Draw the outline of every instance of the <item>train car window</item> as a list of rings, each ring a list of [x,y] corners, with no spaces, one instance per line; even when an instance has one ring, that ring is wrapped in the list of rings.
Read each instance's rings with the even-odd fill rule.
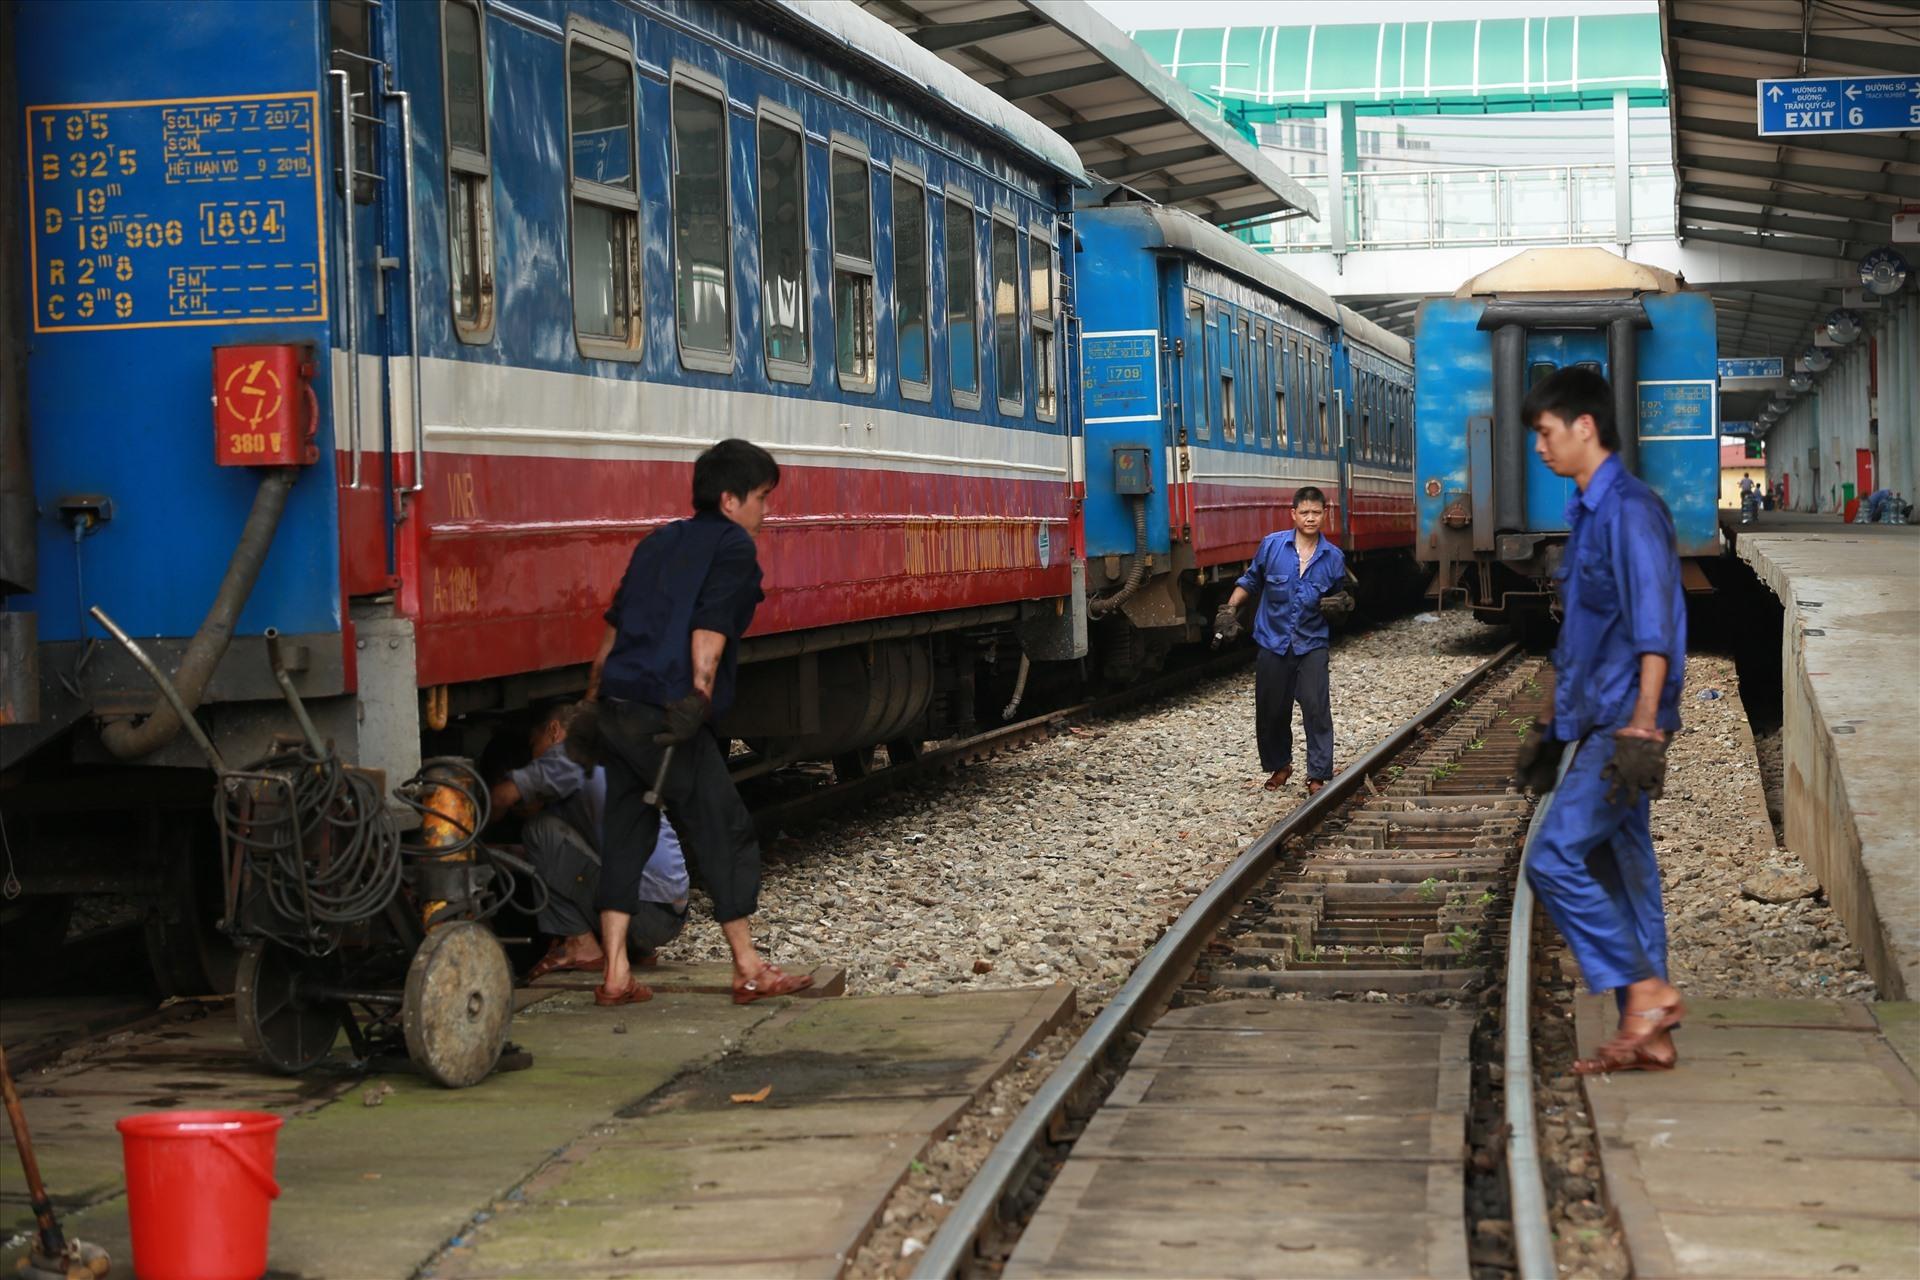
[[[903,394],[923,401],[931,396],[931,368],[929,314],[927,195],[923,178],[906,166],[896,163],[892,184],[893,208],[893,264],[898,374]]]
[[[991,275],[997,397],[1004,412],[1021,414],[1025,412],[1024,379],[1021,343],[1018,232],[1011,222],[996,217],[991,224]]]
[[[1032,335],[1035,388],[1035,413],[1043,421],[1055,421],[1057,414],[1058,386],[1058,366],[1055,335],[1055,266],[1051,237],[1044,230],[1034,229],[1029,236],[1029,312]]]
[[[1327,382],[1327,364],[1324,355],[1316,350],[1313,356],[1313,373],[1314,391],[1318,412],[1318,451],[1324,455],[1330,451],[1329,421],[1329,400]]]
[[[732,233],[728,187],[727,110],[724,87],[708,76],[676,66],[670,92],[672,143],[672,211],[674,228],[676,323],[682,365],[723,373],[732,371],[731,272]]]
[[[618,359],[637,359],[642,346],[639,211],[634,145],[637,126],[634,64],[630,48],[615,33],[576,22],[570,29],[567,55],[574,307],[577,340],[584,355]]]
[[[362,115],[374,115],[370,104],[371,46],[370,17],[371,7],[367,0],[330,0],[329,9],[331,46],[330,69],[346,72],[350,93],[360,98],[353,110]],[[376,184],[373,178],[374,125],[370,120],[356,120],[351,128],[355,141],[353,167],[367,177],[357,177],[354,182],[354,197],[358,203],[369,203],[374,197]],[[347,176],[344,170],[338,175],[338,188],[344,190]],[[330,138],[335,135],[330,121]]]
[[[945,198],[946,323],[952,399],[958,407],[977,408],[979,404],[979,298],[975,217],[973,208],[949,186]]]
[[[874,269],[870,161],[864,149],[855,149],[856,144],[836,138],[831,149],[831,182],[834,292],[833,303],[836,331],[836,365],[842,390],[872,391],[876,378]]]
[[[1254,373],[1254,353],[1251,321],[1243,317],[1240,321],[1238,350],[1235,363],[1237,371],[1236,384],[1238,393],[1243,399],[1239,412],[1246,425],[1246,438],[1251,443],[1256,437],[1259,412],[1254,395],[1257,384]]]
[[[1529,390],[1543,379],[1555,372],[1556,366],[1549,362],[1537,362],[1529,366],[1528,377],[1528,386]]]
[[[482,13],[473,0],[449,0],[442,6],[451,305],[458,338],[469,343],[486,343],[492,338],[494,303],[490,156],[487,114],[485,39]]]
[[[1600,363],[1589,360],[1578,362],[1575,367],[1587,370],[1597,375],[1602,374]]]
[[[1223,441],[1237,441],[1237,419],[1231,393],[1233,386],[1232,370],[1234,361],[1233,322],[1230,312],[1223,306],[1218,315],[1218,345],[1215,358],[1210,364],[1219,379],[1221,432]]]
[[[809,304],[804,136],[798,118],[763,102],[757,128],[761,250],[763,342],[769,376],[779,381],[810,381]]]
[[[1286,385],[1288,368],[1292,359],[1291,342],[1276,342],[1274,353],[1275,362],[1273,387],[1275,444],[1283,451],[1289,447],[1290,433],[1287,415],[1287,400]]]
[[[1270,442],[1272,437],[1271,422],[1269,415],[1271,379],[1271,357],[1266,326],[1262,324],[1255,329],[1251,356],[1253,375],[1249,388],[1249,402],[1258,438],[1263,443]]]
[[[1206,323],[1204,301],[1197,294],[1189,298],[1184,366],[1188,372],[1186,389],[1187,407],[1187,423],[1190,433],[1200,439],[1210,439],[1208,364],[1205,349],[1210,330]]]

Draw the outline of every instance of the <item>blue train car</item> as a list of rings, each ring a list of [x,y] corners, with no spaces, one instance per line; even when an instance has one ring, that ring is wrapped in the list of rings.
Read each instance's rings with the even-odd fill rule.
[[[1412,354],[1408,344],[1354,313],[1271,257],[1182,211],[1134,202],[1081,210],[1076,220],[1082,438],[1077,449],[1089,610],[1111,674],[1124,676],[1176,643],[1201,635],[1213,598],[1229,588],[1266,534],[1290,526],[1293,492],[1310,483],[1327,493],[1333,538],[1359,558],[1408,558],[1411,550]]]
[[[1626,261],[1602,249],[1534,249],[1469,281],[1451,298],[1423,302],[1416,317],[1418,558],[1437,567],[1436,589],[1446,598],[1462,599],[1487,620],[1510,621],[1544,618],[1552,603],[1551,578],[1564,547],[1572,482],[1553,475],[1533,452],[1531,434],[1519,418],[1519,405],[1532,384],[1558,368],[1584,364],[1611,381],[1624,462],[1662,497],[1674,516],[1682,561],[1718,555],[1718,413],[1715,315],[1710,295],[1689,291],[1672,274]]]
[[[693,457],[724,435],[759,441],[781,461],[784,480],[759,543],[768,597],[743,648],[742,696],[727,731],[755,746],[760,766],[827,757],[860,768],[873,747],[964,731],[1006,651],[1072,658],[1085,635],[1072,544],[1067,356],[1073,191],[1088,179],[1067,142],[857,6],[800,0],[226,0],[221,4],[27,0],[0,15],[0,72],[19,96],[1,227],[18,230],[26,401],[5,416],[5,459],[27,458],[26,521],[0,525],[0,758],[12,846],[29,891],[60,897],[79,884],[157,889],[205,838],[203,761],[129,659],[85,613],[98,604],[177,676],[200,724],[236,765],[294,729],[265,653],[275,630],[314,719],[345,760],[405,779],[426,753],[473,755],[533,700],[578,693],[604,626],[601,614],[636,539],[686,510]]]

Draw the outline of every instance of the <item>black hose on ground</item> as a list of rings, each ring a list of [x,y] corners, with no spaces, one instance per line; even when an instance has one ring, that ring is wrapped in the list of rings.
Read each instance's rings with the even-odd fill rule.
[[[189,713],[199,705],[214,672],[230,644],[238,617],[250,596],[272,542],[298,471],[290,468],[274,468],[261,478],[254,501],[212,605],[190,642],[172,681]],[[112,754],[122,759],[134,759],[149,754],[170,742],[182,729],[181,717],[164,699],[142,721],[116,720],[102,725],[101,741]]]
[[[1133,508],[1136,543],[1133,561],[1128,574],[1121,587],[1115,594],[1092,601],[1089,605],[1089,613],[1095,617],[1103,616],[1117,609],[1136,593],[1144,581],[1149,560],[1147,546],[1147,519],[1146,500],[1143,495],[1130,498]]]

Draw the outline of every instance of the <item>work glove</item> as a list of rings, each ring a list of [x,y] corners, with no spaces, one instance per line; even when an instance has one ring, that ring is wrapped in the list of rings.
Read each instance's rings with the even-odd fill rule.
[[[599,765],[605,754],[605,747],[600,718],[602,709],[597,702],[586,701],[578,704],[568,717],[563,748],[568,758],[589,772]]]
[[[657,745],[672,745],[684,743],[692,739],[705,724],[710,706],[708,697],[696,690],[669,704],[664,708],[665,722],[661,731],[655,733],[652,740]]]
[[[1222,604],[1215,616],[1213,623],[1214,634],[1212,648],[1218,648],[1239,639],[1246,633],[1238,612],[1228,604]]]
[[[1666,772],[1667,743],[1663,740],[1616,734],[1611,758],[1602,770],[1602,778],[1609,782],[1606,798],[1609,804],[1623,806],[1636,805],[1643,794],[1654,801],[1662,797]]]
[[[1352,594],[1343,589],[1323,596],[1318,605],[1323,616],[1331,625],[1343,625],[1356,607],[1356,601]]]
[[[1537,717],[1523,738],[1518,755],[1516,776],[1521,785],[1537,794],[1545,795],[1557,785],[1560,761],[1568,744],[1553,737],[1553,721]]]

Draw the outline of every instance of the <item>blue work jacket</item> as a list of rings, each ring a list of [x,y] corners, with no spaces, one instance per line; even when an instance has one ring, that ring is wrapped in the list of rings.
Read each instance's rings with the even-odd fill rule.
[[[764,597],[753,537],[718,512],[708,511],[661,527],[638,542],[605,620],[617,633],[604,667],[601,688],[607,697],[664,707],[692,691],[691,633],[696,629],[721,633],[728,639],[717,671],[711,703],[711,716],[717,721],[732,705],[740,639],[751,624],[758,604]]]
[[[1305,565],[1301,565],[1293,531],[1288,529],[1265,536],[1253,560],[1235,585],[1258,597],[1253,636],[1259,646],[1277,654],[1299,654],[1329,646],[1330,627],[1320,608],[1321,597],[1339,590],[1347,573],[1343,553],[1323,533]]]
[[[1665,654],[1669,665],[1658,706],[1657,727],[1672,733],[1680,727],[1678,707],[1685,670],[1686,612],[1673,520],[1663,500],[1611,455],[1567,506],[1570,535],[1560,567],[1555,574],[1563,621],[1554,655],[1556,674],[1554,721],[1557,738],[1572,742],[1593,731],[1611,732],[1629,723],[1639,691],[1640,657],[1646,654]]]

